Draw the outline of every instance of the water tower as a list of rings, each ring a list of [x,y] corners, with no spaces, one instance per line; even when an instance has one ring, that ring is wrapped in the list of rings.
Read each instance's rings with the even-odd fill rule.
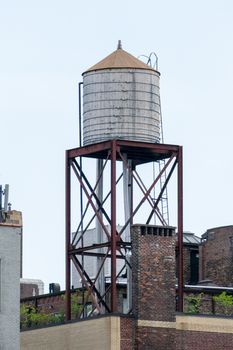
[[[78,273],[83,288],[81,317],[96,314],[117,312],[119,303],[117,289],[123,272],[128,278],[127,289],[128,312],[130,312],[130,271],[131,267],[130,254],[131,245],[130,238],[130,229],[138,212],[143,211],[143,224],[150,225],[152,218],[156,216],[161,227],[168,225],[159,207],[162,198],[167,188],[168,183],[175,169],[177,169],[177,204],[178,212],[177,217],[179,262],[178,285],[178,298],[179,310],[182,311],[183,296],[182,285],[182,232],[183,228],[182,179],[182,147],[160,143],[161,136],[160,129],[161,124],[159,83],[160,75],[158,71],[123,50],[119,41],[117,50],[83,73],[83,83],[80,83],[80,100],[83,87],[82,108],[80,102],[80,147],[66,151],[66,319],[71,319],[71,262]],[[155,163],[160,163],[158,175],[152,177],[149,185],[144,183],[143,179],[137,171],[139,167],[146,169],[146,164]],[[94,258],[97,267],[94,275],[88,274],[88,260]],[[88,229],[95,222],[95,234],[92,239],[86,238]],[[123,208],[123,223],[118,227],[118,211]],[[75,180],[79,187],[78,195],[74,196],[73,188]],[[136,186],[142,196],[136,201],[134,196]],[[75,231],[71,228],[74,216],[77,220]],[[79,201],[78,209],[73,209],[75,198]],[[105,271],[110,266],[109,277],[106,281]],[[155,188],[159,188],[155,199],[152,194]],[[148,213],[144,210],[145,202],[150,209]],[[84,165],[86,158],[89,162],[86,170]],[[149,178],[150,174],[145,173],[145,177]],[[93,183],[93,171],[96,175]],[[94,166],[90,161],[96,162]],[[119,163],[121,168],[119,173]]]

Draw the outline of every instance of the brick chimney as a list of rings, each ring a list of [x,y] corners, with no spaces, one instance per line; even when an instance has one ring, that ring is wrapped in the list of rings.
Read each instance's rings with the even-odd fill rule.
[[[166,226],[133,225],[131,230],[132,246],[132,297],[133,313],[136,319],[136,340],[135,349],[175,349],[175,281],[175,244],[176,240],[174,227]]]

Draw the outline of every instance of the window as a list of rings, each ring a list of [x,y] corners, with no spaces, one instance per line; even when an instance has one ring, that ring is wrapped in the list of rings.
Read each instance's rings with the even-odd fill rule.
[[[215,238],[215,231],[212,231],[208,232],[208,240],[214,240]]]

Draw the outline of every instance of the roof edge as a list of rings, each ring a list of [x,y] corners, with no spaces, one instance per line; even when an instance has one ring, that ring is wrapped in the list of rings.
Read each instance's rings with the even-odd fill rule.
[[[88,73],[106,70],[118,70],[129,69],[137,71],[141,70],[144,71],[148,70],[158,74],[160,77],[161,73],[160,72],[152,68],[151,69],[148,65],[148,68],[139,68],[135,67],[137,68],[129,67],[121,67],[103,68],[91,69],[91,68],[82,73],[82,76]]]

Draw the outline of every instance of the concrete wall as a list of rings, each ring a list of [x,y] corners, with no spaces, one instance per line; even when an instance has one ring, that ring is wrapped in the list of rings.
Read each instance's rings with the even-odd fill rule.
[[[135,350],[143,349],[152,350],[166,350],[170,349],[179,350],[232,350],[233,338],[233,318],[205,316],[190,316],[181,314],[176,316],[176,322],[168,322],[148,320],[137,320],[128,317],[110,316],[57,326],[28,331],[21,332],[21,350],[49,350],[53,349],[60,350]],[[145,345],[135,344],[136,332],[137,328],[143,339],[148,338]],[[8,350],[13,348],[6,348]]]
[[[87,350],[91,349],[100,350],[120,350],[120,317],[109,316],[91,320],[81,321],[74,323],[28,331],[21,332],[21,350],[49,350],[53,349],[60,350]]]
[[[5,217],[4,222],[1,222],[1,225],[6,226],[17,227],[18,229],[18,233],[20,236],[20,277],[22,277],[23,271],[23,225],[22,212],[14,210],[9,211],[5,212]]]
[[[233,346],[233,318],[198,316],[193,316],[181,315],[176,317],[176,349],[183,350],[218,350],[232,350]]]
[[[20,289],[20,241],[21,227],[13,227],[2,224],[0,224],[0,350],[19,350],[19,323]]]

